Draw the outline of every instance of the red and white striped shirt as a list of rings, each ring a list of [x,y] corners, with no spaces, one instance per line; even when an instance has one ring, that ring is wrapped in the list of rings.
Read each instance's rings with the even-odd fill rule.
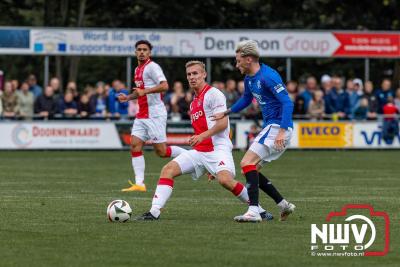
[[[196,135],[198,135],[212,128],[216,122],[211,120],[210,116],[223,112],[227,110],[226,103],[226,99],[223,93],[218,89],[207,84],[206,84],[199,94],[195,96],[190,105],[191,124]],[[229,136],[230,130],[229,121],[228,123],[228,127],[224,130],[194,146],[194,149],[201,152],[210,152],[218,149],[231,150],[233,146]]]

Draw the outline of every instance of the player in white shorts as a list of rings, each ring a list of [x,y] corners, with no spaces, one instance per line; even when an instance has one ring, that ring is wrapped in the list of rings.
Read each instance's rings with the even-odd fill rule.
[[[232,153],[232,143],[229,137],[230,130],[228,117],[218,121],[211,121],[210,117],[215,114],[226,111],[226,100],[224,94],[216,88],[212,87],[205,82],[206,74],[204,62],[196,61],[189,61],[186,65],[186,72],[190,87],[194,90],[195,96],[190,106],[191,123],[195,133],[189,140],[189,144],[193,147],[193,150],[185,151],[173,160],[163,167],[155,194],[154,194],[151,210],[137,219],[142,220],[157,220],[160,216],[161,209],[165,206],[166,202],[172,194],[174,178],[183,174],[194,173],[197,178],[204,174],[207,171],[212,175],[216,176],[220,184],[236,196],[247,205],[249,200],[246,187],[242,184],[234,180],[235,172],[235,168]],[[267,221],[270,215],[260,207],[258,211]]]
[[[133,93],[129,95],[120,94],[118,98],[120,102],[125,102],[131,100],[138,99],[139,109],[132,128],[131,137],[131,153],[132,165],[135,176],[135,183],[129,182],[131,186],[121,191],[147,191],[144,182],[145,162],[142,150],[146,140],[152,143],[156,153],[162,157],[175,157],[186,150],[176,146],[167,146],[166,130],[167,116],[167,112],[164,104],[162,100],[162,93],[168,90],[168,85],[167,80],[162,70],[158,64],[150,59],[152,47],[151,43],[146,40],[141,40],[135,43],[138,66],[135,70],[134,82],[136,86],[133,90]]]

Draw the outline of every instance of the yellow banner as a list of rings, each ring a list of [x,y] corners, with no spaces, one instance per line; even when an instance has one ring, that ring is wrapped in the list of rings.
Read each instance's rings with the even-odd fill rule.
[[[314,123],[302,122],[297,123],[298,143],[300,148],[334,148],[353,147],[353,127],[352,123],[348,123],[332,122],[333,123],[316,122]]]

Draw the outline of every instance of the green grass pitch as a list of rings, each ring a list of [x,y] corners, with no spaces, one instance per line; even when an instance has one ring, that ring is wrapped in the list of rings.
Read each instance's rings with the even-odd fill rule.
[[[278,210],[272,200],[260,193],[261,204],[275,215],[274,221],[257,224],[237,224],[232,218],[246,210],[242,204],[216,182],[208,183],[205,177],[198,181],[192,181],[188,175],[176,179],[173,194],[159,222],[148,222],[108,223],[106,216],[106,207],[112,199],[124,199],[132,205],[134,217],[149,209],[161,167],[169,160],[157,158],[153,152],[146,152],[146,182],[149,190],[145,193],[126,193],[120,192],[132,175],[129,152],[48,152],[44,151],[28,152],[17,152],[1,151],[0,158],[0,266],[224,266],[399,266],[400,258],[399,208],[400,204],[400,155],[398,151],[288,151],[278,160],[266,166],[263,172],[270,178],[286,198],[297,205],[296,212],[284,223],[278,221]],[[370,203],[376,210],[385,211],[389,214],[391,222],[390,253],[383,257],[311,257],[310,252],[310,227],[312,223],[322,224],[329,211],[339,211],[342,206],[351,203]],[[234,152],[235,160],[237,164],[238,180],[245,181],[238,168],[243,152]]]

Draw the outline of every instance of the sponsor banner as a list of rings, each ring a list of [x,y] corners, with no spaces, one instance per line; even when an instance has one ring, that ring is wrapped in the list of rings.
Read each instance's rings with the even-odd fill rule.
[[[351,123],[330,122],[326,123],[322,122],[298,122],[297,125],[297,130],[298,144],[299,148],[348,148],[352,147],[353,143],[353,124]]]
[[[101,123],[83,122],[85,123],[67,122],[53,122],[49,123],[45,122],[31,122],[27,123],[0,123],[0,149],[117,149],[122,147],[114,124],[105,122]]]
[[[391,137],[393,138],[384,138],[383,127],[382,121],[381,123],[373,122],[365,122],[363,123],[355,123],[353,129],[353,141],[354,139],[353,146],[355,148],[383,148],[388,149],[393,148],[400,149],[400,132],[394,133]]]
[[[176,30],[172,31],[152,29],[147,30],[95,29],[86,28],[78,29],[54,28],[0,28],[0,54],[36,54],[59,55],[91,55],[114,56],[132,56],[135,50],[134,46],[135,42],[141,39],[148,39],[154,46],[152,53],[154,57],[233,57],[236,45],[242,40],[251,39],[256,40],[259,45],[261,57],[345,57],[349,56],[360,57],[400,57],[400,32],[372,32],[368,33],[362,32],[299,31],[249,30],[244,31],[240,30]]]

